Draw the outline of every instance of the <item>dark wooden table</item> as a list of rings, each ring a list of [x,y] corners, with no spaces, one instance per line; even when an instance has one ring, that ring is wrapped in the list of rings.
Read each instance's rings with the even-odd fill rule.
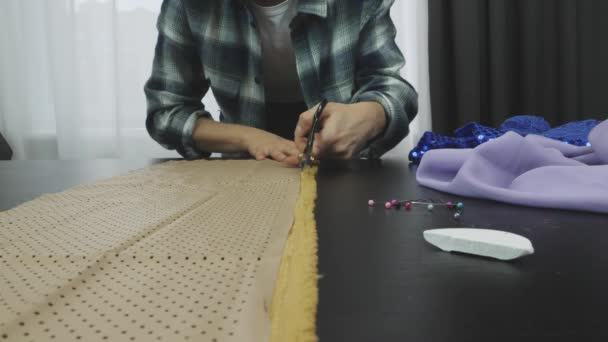
[[[381,162],[323,163],[318,177],[319,195],[316,213],[319,233],[320,302],[318,314],[318,333],[323,341],[608,341],[608,216],[565,211],[536,209],[455,197],[420,187],[415,182],[414,171],[402,160],[385,160]],[[22,161],[0,162],[0,210],[5,210],[44,193],[60,191],[73,185],[91,182],[159,162],[155,161],[132,161],[102,160],[76,162],[54,161]],[[441,252],[423,240],[422,233],[425,229],[460,226],[498,229],[517,233],[529,238],[534,244],[536,254],[513,262],[501,262],[483,258]],[[464,202],[466,211],[460,221],[455,221],[450,214],[438,208],[431,213],[420,207],[409,212],[367,207],[367,200],[396,198],[439,198]]]

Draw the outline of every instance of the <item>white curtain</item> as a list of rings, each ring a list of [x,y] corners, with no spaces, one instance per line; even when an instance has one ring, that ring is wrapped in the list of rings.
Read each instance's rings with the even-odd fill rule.
[[[149,137],[145,129],[145,101],[143,85],[150,73],[156,37],[155,23],[162,0],[0,0],[0,132],[6,137],[14,152],[14,159],[72,159],[177,157],[176,152],[164,150]],[[423,131],[430,128],[430,114],[427,37],[428,10],[427,0],[397,0],[392,13],[399,32],[398,41],[409,61],[403,74],[420,92],[420,113],[411,126],[412,132],[406,141],[390,154],[405,157],[408,150]],[[211,113],[217,116],[218,108],[210,93],[204,101]]]
[[[406,59],[406,65],[402,72],[403,77],[413,85],[419,94],[419,111],[417,116],[410,126],[410,133],[406,139],[392,151],[388,152],[386,156],[406,158],[409,152],[416,144],[425,131],[431,130],[431,114],[430,91],[428,32],[428,0],[396,0],[391,12],[393,20],[397,28],[397,36],[396,40]]]

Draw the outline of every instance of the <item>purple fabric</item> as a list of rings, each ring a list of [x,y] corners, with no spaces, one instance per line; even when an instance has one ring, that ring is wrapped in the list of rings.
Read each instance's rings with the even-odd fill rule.
[[[589,134],[590,146],[579,147],[536,135],[521,136],[511,131],[501,137],[472,149],[440,149],[427,152],[417,171],[417,179],[420,184],[437,190],[459,195],[530,206],[608,213],[608,119],[595,127]]]

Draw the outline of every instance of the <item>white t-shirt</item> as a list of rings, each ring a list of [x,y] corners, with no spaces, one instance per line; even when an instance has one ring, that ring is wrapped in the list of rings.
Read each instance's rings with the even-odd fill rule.
[[[262,48],[264,81],[266,100],[270,102],[299,102],[303,101],[299,78],[297,72],[294,49],[291,38],[291,32],[289,25],[296,14],[297,0],[287,0],[275,6],[261,6],[255,3],[255,0],[251,0],[251,7],[262,41]]]

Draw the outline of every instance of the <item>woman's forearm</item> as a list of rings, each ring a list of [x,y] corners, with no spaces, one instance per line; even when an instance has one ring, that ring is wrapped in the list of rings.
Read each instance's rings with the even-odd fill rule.
[[[258,129],[241,125],[221,123],[207,118],[200,118],[197,122],[193,131],[193,137],[199,149],[208,152],[226,153],[243,152],[248,151],[248,142],[251,136],[257,133]]]

